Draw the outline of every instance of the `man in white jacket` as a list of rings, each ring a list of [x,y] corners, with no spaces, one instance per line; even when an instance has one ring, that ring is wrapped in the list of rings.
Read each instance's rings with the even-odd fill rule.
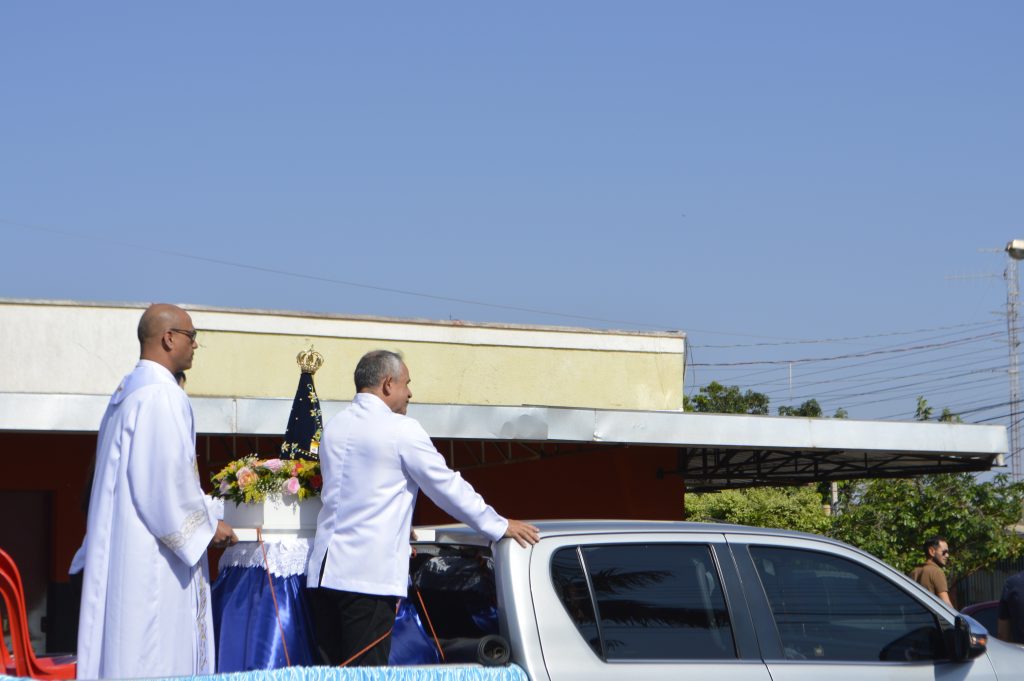
[[[325,664],[387,665],[391,641],[386,635],[394,621],[397,598],[404,596],[408,588],[409,542],[413,510],[420,488],[442,509],[494,541],[510,536],[523,546],[537,542],[540,531],[530,524],[502,517],[457,473],[450,469],[420,424],[405,414],[411,397],[409,370],[398,354],[381,350],[365,354],[354,372],[357,393],[350,406],[326,425],[320,449],[323,503],[306,577],[319,651]]]

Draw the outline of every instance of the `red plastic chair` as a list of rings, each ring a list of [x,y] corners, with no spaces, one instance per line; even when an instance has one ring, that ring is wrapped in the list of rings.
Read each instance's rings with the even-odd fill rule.
[[[32,648],[28,627],[23,588],[18,570],[11,557],[0,549],[0,592],[6,607],[10,627],[13,662],[13,673],[18,676],[42,679],[74,679],[76,675],[75,656],[47,657],[37,658]]]
[[[8,675],[15,675],[15,669],[14,658],[11,651],[7,648],[3,634],[2,620],[0,622],[0,668]],[[7,553],[0,550],[0,571],[8,575],[13,566],[16,576],[20,581],[20,574],[18,574],[12,560]],[[4,617],[8,623],[7,630],[12,631],[13,629],[5,600]]]
[[[9,624],[9,619],[5,614],[5,618],[0,618],[0,668],[6,675],[13,675],[15,672],[13,656],[7,647],[4,640],[2,623],[3,619],[7,619]],[[4,611],[6,614],[6,606]],[[7,628],[10,629],[10,624]]]

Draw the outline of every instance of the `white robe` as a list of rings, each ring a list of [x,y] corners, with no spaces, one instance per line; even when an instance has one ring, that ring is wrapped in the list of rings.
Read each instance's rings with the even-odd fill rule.
[[[99,430],[95,476],[90,501],[78,645],[78,679],[183,676],[212,673],[215,664],[206,549],[217,527],[217,514],[201,490],[196,466],[194,418],[189,400],[166,368],[142,359],[112,395]]]

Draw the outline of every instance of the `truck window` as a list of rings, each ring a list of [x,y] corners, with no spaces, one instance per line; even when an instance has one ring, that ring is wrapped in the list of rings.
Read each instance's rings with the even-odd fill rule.
[[[580,633],[603,660],[699,660],[736,658],[736,650],[720,578],[709,547],[705,545],[660,544],[603,545],[564,548],[555,553],[552,562],[552,579],[561,601]]]
[[[915,598],[884,577],[850,560],[829,554],[799,549],[757,546],[751,546],[750,550],[770,605],[782,644],[785,658],[795,660],[880,661],[912,661],[936,659],[943,656],[942,636],[936,616]]]
[[[553,584],[562,603],[579,632],[590,646],[596,655],[604,657],[598,632],[591,591],[579,557],[579,549],[575,548],[558,550],[553,556],[551,568]]]

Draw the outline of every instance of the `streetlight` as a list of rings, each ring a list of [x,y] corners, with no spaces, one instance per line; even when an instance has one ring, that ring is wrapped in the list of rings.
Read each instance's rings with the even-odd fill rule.
[[[1009,447],[1012,458],[1012,475],[1014,481],[1021,481],[1022,463],[1020,457],[1020,410],[1018,340],[1017,331],[1018,281],[1018,261],[1024,259],[1024,240],[1009,241],[1004,249],[1010,258],[1003,276],[1007,283],[1007,312],[1009,352],[1010,408]]]

